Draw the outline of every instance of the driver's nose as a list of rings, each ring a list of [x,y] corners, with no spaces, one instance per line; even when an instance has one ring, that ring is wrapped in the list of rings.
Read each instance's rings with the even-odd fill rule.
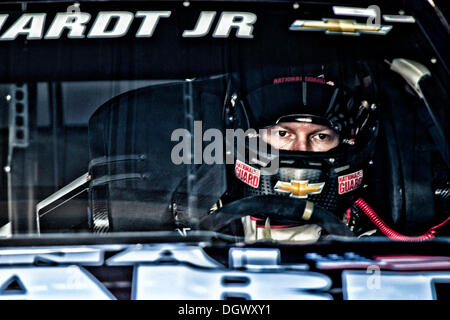
[[[291,146],[290,150],[293,151],[312,151],[310,143],[308,141],[307,137],[303,136],[305,135],[297,134],[296,138],[294,142]]]

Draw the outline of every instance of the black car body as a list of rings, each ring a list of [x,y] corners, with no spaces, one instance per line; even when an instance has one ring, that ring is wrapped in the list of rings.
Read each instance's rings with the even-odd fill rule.
[[[449,299],[450,263],[450,224],[441,225],[449,216],[448,105],[449,101],[450,29],[437,1],[372,1],[371,7],[361,1],[140,1],[4,1],[0,5],[0,105],[3,111],[0,121],[0,157],[3,170],[0,179],[0,297],[11,299],[307,299]],[[204,120],[204,127],[224,130],[223,105],[228,96],[227,79],[239,77],[243,90],[252,89],[299,66],[329,62],[350,65],[356,61],[365,61],[377,75],[380,94],[380,128],[370,176],[365,182],[365,199],[392,230],[411,238],[437,230],[423,241],[396,241],[379,232],[374,236],[354,238],[330,235],[315,243],[298,243],[278,241],[247,242],[237,234],[197,228],[196,223],[226,191],[231,180],[225,164],[212,164],[207,183],[198,176],[203,163],[174,164],[169,160],[174,143],[170,134],[179,127],[194,132],[194,120]],[[318,22],[321,26],[303,30],[293,28],[297,20]],[[184,211],[176,211],[174,199],[186,204]],[[329,26],[327,21],[342,21],[338,29]]]

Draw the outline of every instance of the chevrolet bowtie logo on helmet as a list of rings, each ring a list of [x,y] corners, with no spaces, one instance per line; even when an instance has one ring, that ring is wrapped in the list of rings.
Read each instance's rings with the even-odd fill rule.
[[[290,197],[299,198],[303,199],[307,198],[309,194],[320,194],[326,182],[310,184],[308,180],[304,180],[300,181],[296,180],[291,180],[291,182],[278,181],[274,188],[275,191],[283,193],[290,193]]]

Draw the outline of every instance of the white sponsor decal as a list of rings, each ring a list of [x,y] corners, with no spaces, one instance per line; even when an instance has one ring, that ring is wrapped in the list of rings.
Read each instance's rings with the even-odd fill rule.
[[[25,13],[12,22],[9,14],[0,14],[0,41],[11,41],[20,36],[26,36],[27,40],[60,39],[66,30],[68,39],[89,38],[116,38],[125,36],[134,22],[140,26],[134,37],[141,38],[152,37],[160,21],[171,17],[171,11],[139,11],[135,13],[126,11],[99,11],[95,17],[86,12],[79,11],[75,12],[60,12],[55,15],[47,30],[45,30],[46,20],[50,17],[45,13]],[[217,11],[201,11],[192,30],[185,30],[180,34],[184,38],[194,38],[203,37],[211,34],[213,38],[228,38],[231,34],[238,38],[253,38],[253,26],[257,19],[256,14],[249,12],[221,12],[219,18],[215,19]],[[10,26],[3,30],[5,23]]]

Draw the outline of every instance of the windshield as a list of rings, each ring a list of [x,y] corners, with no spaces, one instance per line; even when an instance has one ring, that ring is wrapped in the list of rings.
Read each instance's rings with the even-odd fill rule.
[[[0,129],[1,133],[0,228],[2,237],[91,234],[174,232],[184,235],[199,231],[219,232],[229,239],[249,241],[280,241],[308,243],[330,239],[357,240],[371,238],[420,241],[449,236],[448,219],[448,77],[447,64],[413,11],[399,14],[395,7],[372,7],[365,16],[320,2],[296,6],[286,2],[277,3],[109,1],[71,2],[0,4]]]

